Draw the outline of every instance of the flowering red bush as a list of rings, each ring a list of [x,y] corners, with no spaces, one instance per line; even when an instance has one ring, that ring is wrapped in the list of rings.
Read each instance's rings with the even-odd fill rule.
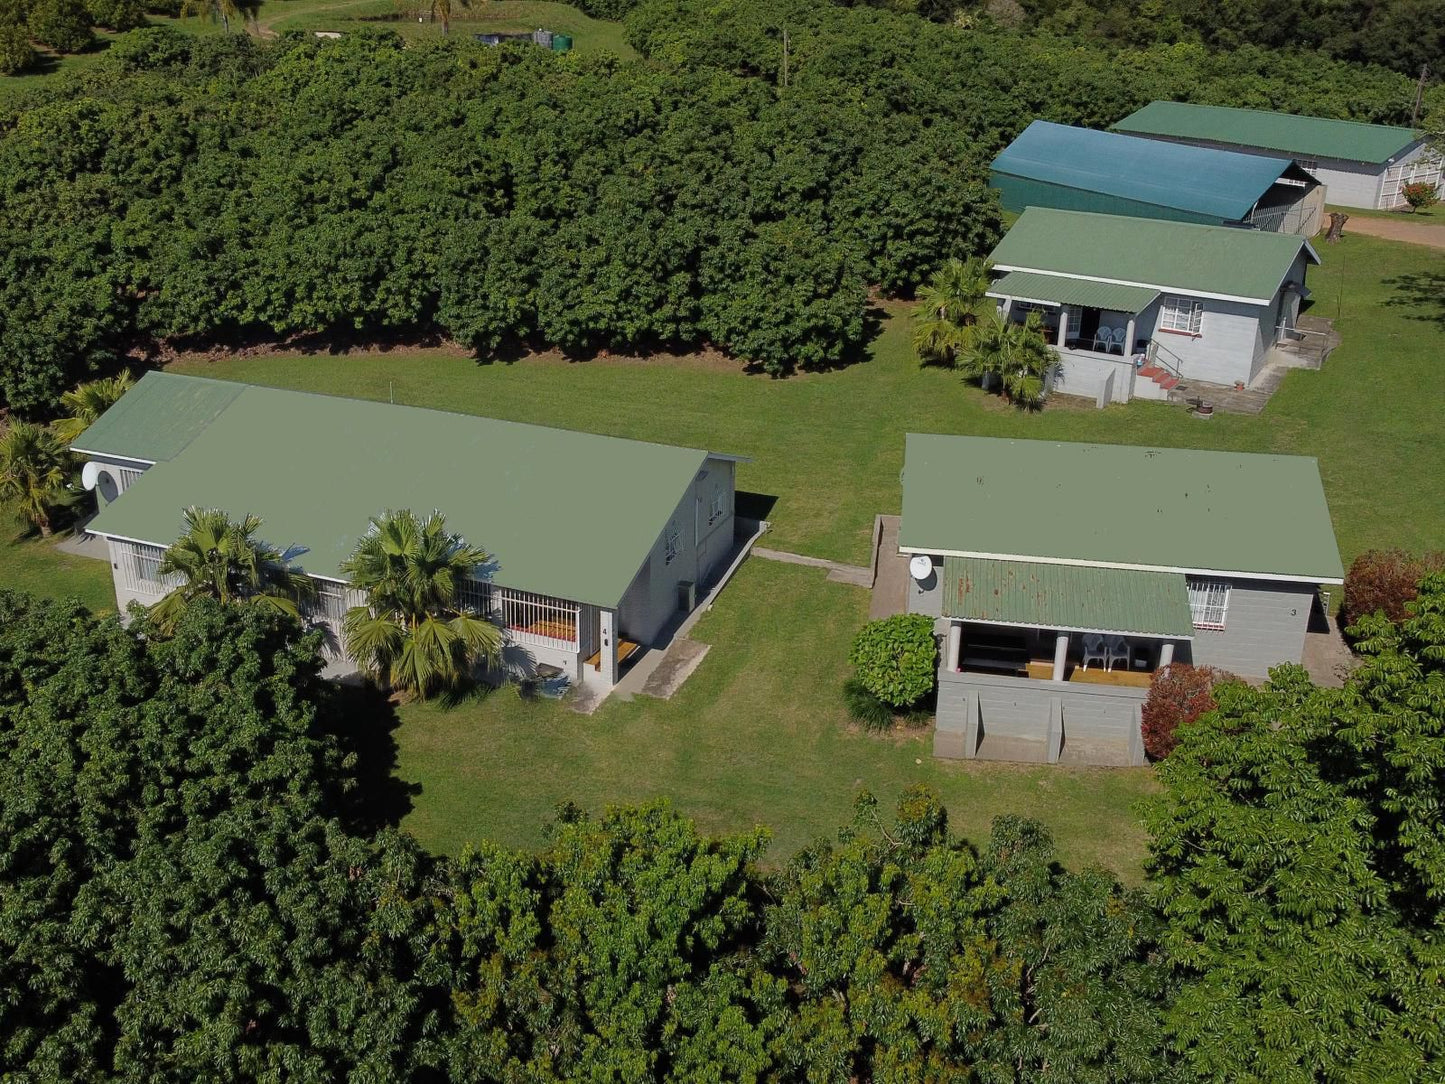
[[[1398,549],[1365,551],[1355,559],[1346,576],[1338,625],[1347,630],[1360,618],[1380,611],[1391,621],[1398,622],[1406,618],[1405,604],[1417,597],[1419,583],[1428,572],[1445,570],[1445,553],[1438,552],[1417,556]]]
[[[1435,206],[1440,201],[1437,186],[1429,182],[1415,182],[1404,185],[1401,191],[1405,200],[1413,212]]]
[[[1148,697],[1142,709],[1142,733],[1145,750],[1151,759],[1159,760],[1168,756],[1177,743],[1176,730],[1180,726],[1217,707],[1212,695],[1213,686],[1223,681],[1234,680],[1235,675],[1214,667],[1172,664],[1154,674]]]

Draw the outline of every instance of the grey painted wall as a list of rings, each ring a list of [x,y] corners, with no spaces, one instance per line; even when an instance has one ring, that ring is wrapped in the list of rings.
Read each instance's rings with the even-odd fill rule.
[[[1308,620],[1318,589],[1314,584],[1237,579],[1232,579],[1224,631],[1195,629],[1193,644],[1186,650],[1181,649],[1176,657],[1197,664],[1221,667],[1243,677],[1264,678],[1270,667],[1286,662],[1299,663],[1302,657]]]
[[[1138,730],[1138,710],[1147,695],[1147,689],[1050,681],[1035,679],[939,671],[935,756],[970,759],[976,752],[969,748],[969,712],[977,710],[977,752],[990,757],[990,741],[1010,759],[1115,765],[1142,763],[1143,755]]]
[[[699,592],[731,552],[734,538],[735,510],[735,463],[725,460],[709,459],[679,502],[668,522],[678,531],[678,552],[669,563],[666,550],[667,527],[657,538],[648,557],[625,594],[618,611],[619,627],[629,638],[641,643],[652,643],[678,611],[677,598],[678,584],[689,580],[699,585]],[[711,502],[717,492],[723,495],[723,514],[709,523]]]

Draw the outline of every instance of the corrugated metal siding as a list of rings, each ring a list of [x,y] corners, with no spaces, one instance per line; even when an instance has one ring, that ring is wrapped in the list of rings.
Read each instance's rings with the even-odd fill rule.
[[[1153,572],[1031,562],[949,557],[944,560],[943,615],[964,620],[1053,628],[1091,630],[1131,634],[1190,637],[1193,632],[1184,575],[1179,573]]]

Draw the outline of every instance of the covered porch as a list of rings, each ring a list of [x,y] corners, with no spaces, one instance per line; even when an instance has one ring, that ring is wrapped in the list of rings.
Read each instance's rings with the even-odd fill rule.
[[[1055,383],[1062,392],[1124,402],[1134,394],[1134,374],[1141,358],[1149,352],[1159,291],[1152,288],[1024,271],[1010,271],[994,283],[987,295],[998,300],[1001,314],[1013,323],[1023,323],[1032,312],[1038,314],[1045,337],[1061,356]]]
[[[943,757],[1123,765],[1143,763],[1140,714],[1153,674],[1187,650],[1193,632],[1185,576],[1177,573],[966,557],[944,558],[942,620],[945,624],[934,754]]]

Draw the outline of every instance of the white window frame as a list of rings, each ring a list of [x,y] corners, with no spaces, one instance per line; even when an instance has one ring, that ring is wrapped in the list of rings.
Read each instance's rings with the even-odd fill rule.
[[[726,514],[725,494],[723,486],[719,485],[714,488],[709,506],[708,525],[710,526]]]
[[[1187,578],[1186,583],[1192,624],[1195,629],[1221,631],[1226,628],[1227,614],[1232,585],[1226,581]]]
[[[680,553],[680,530],[675,521],[669,523],[664,533],[664,542],[665,564],[670,564]]]
[[[1205,303],[1201,300],[1192,298],[1167,295],[1161,300],[1159,312],[1159,330],[1164,331],[1200,337],[1202,333],[1202,317]]]
[[[159,570],[159,564],[165,555],[165,548],[142,543],[131,543],[134,576],[139,583],[165,586]]]

